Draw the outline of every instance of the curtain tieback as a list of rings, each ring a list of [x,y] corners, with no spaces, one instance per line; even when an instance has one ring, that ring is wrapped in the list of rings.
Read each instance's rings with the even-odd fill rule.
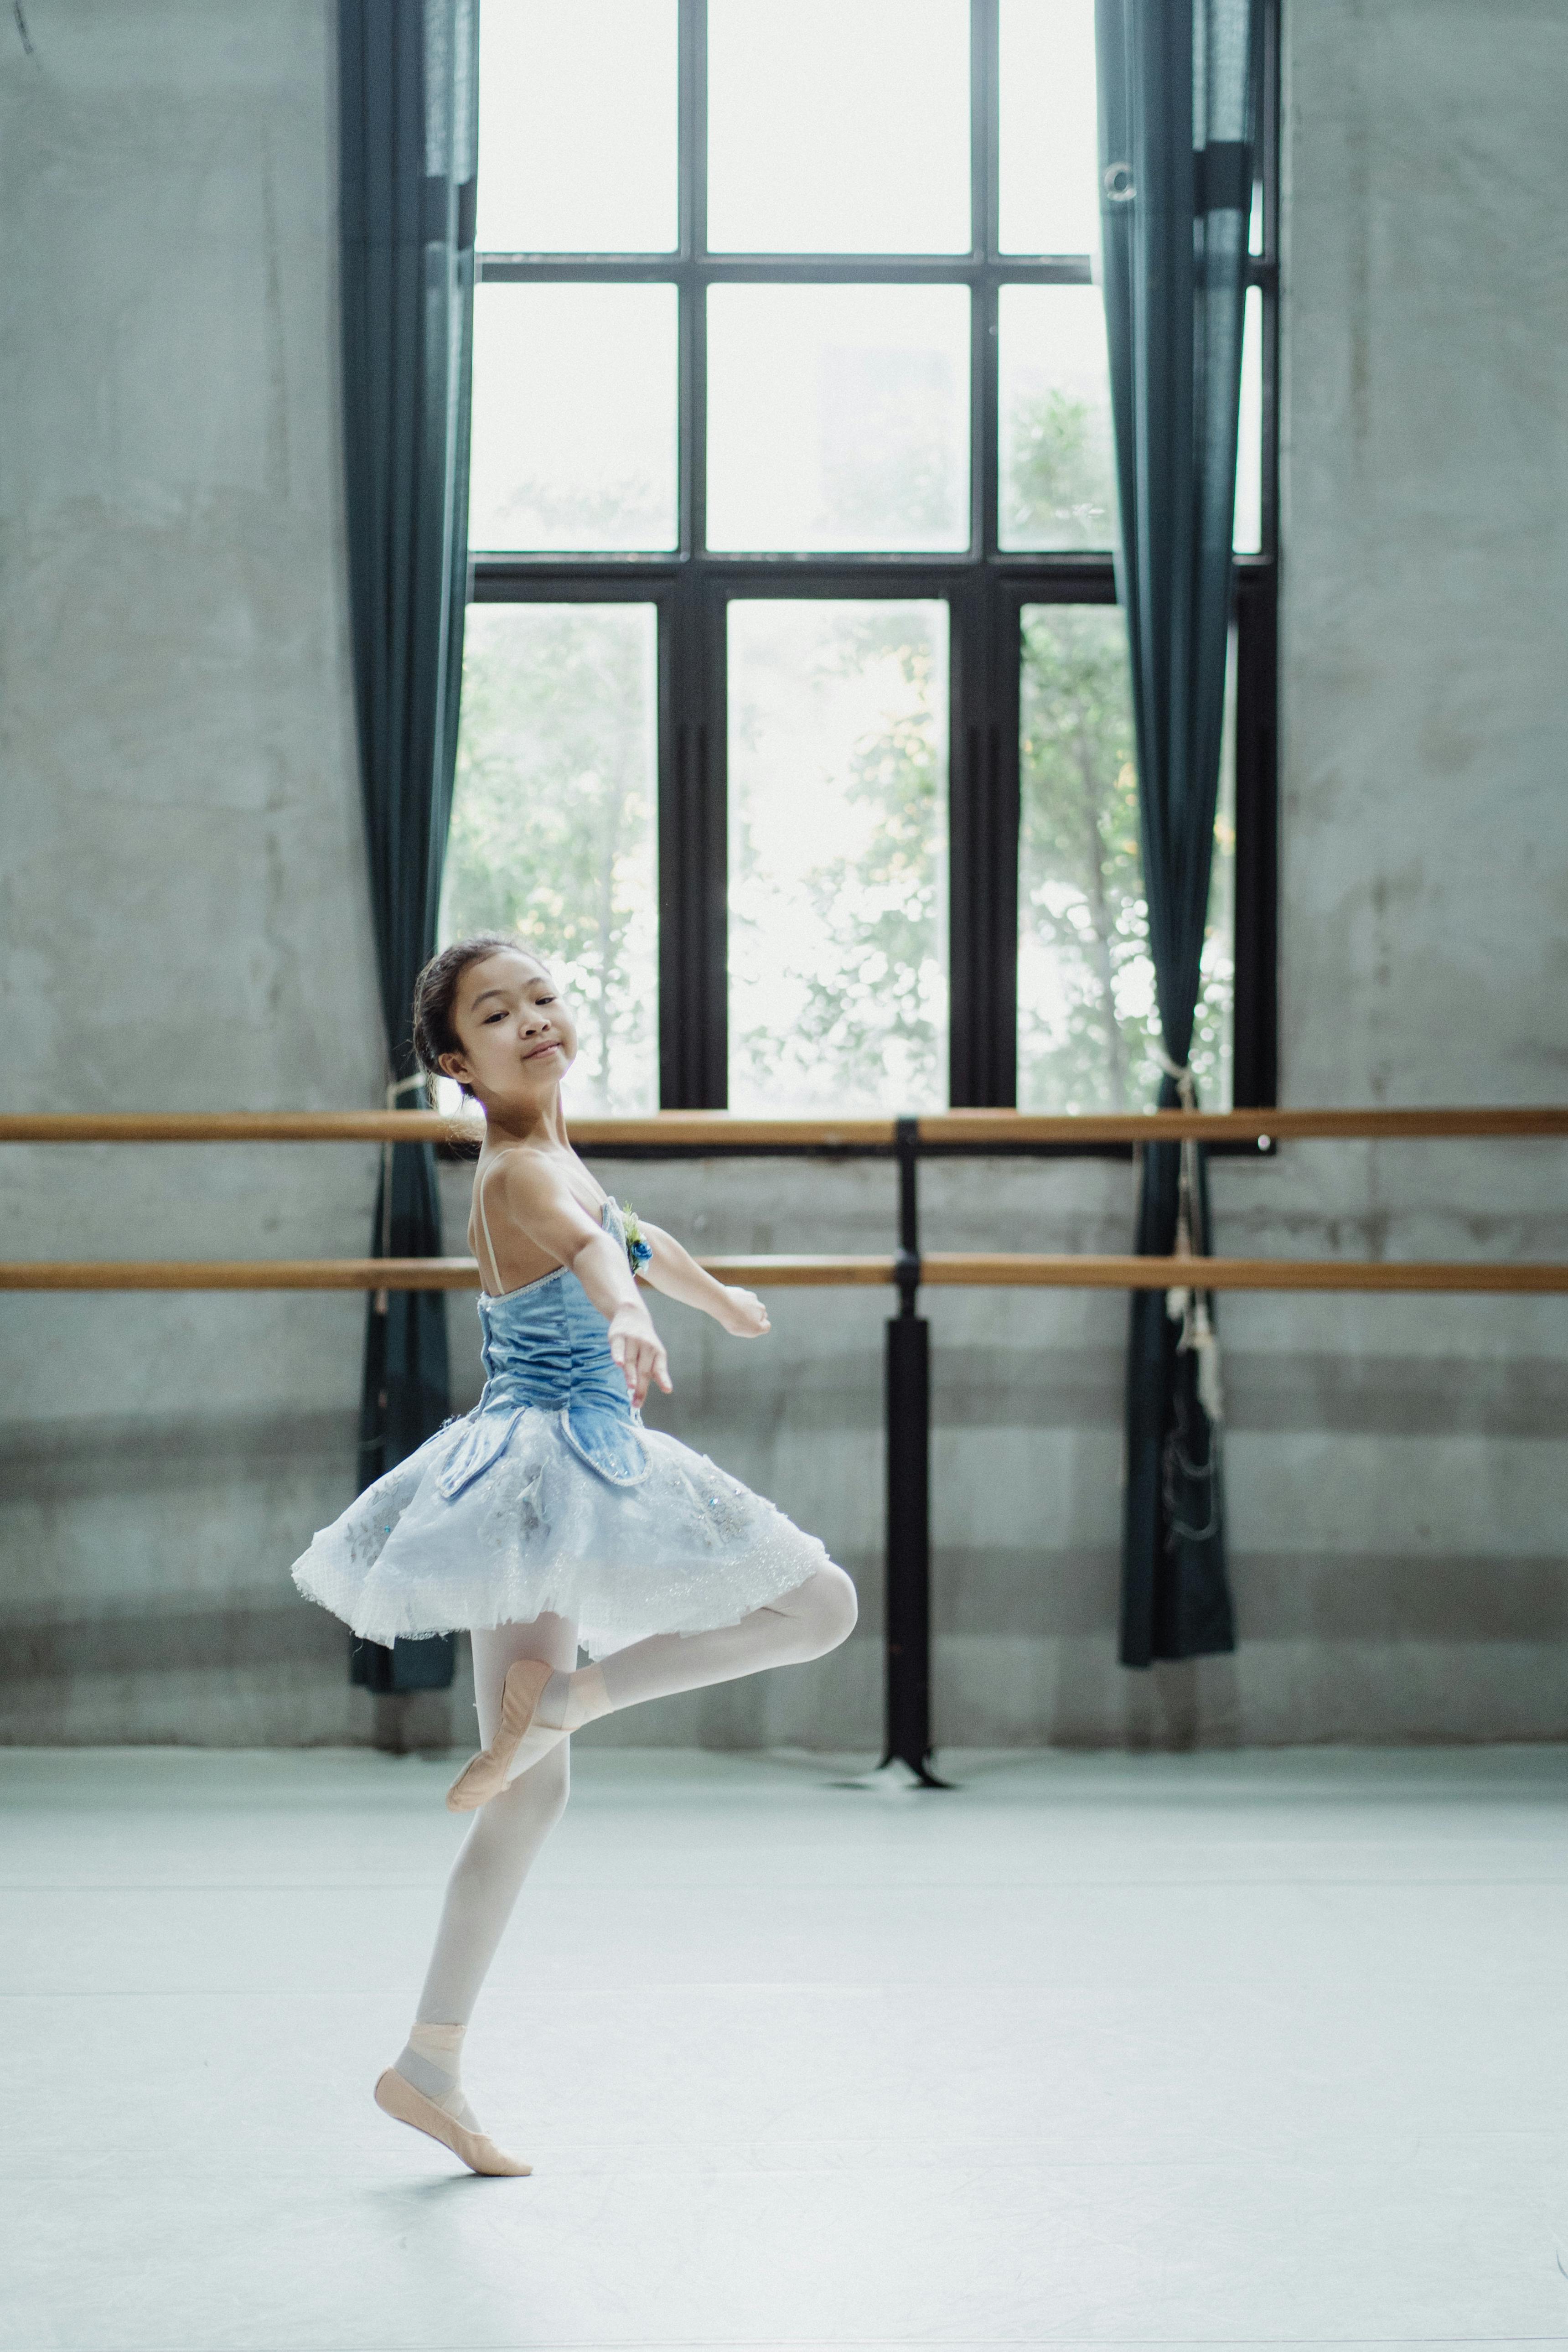
[[[1181,1108],[1186,1111],[1195,1110],[1197,1104],[1195,1079],[1189,1065],[1177,1063],[1165,1050],[1163,1044],[1156,1042],[1153,1047],[1154,1057],[1163,1072],[1176,1084]]]
[[[1193,1286],[1175,1286],[1165,1292],[1167,1317],[1182,1325],[1177,1351],[1195,1355],[1199,1402],[1211,1423],[1222,1424],[1225,1417],[1220,1349],[1207,1294]],[[1203,1222],[1197,1143],[1185,1138],[1180,1145],[1177,1216],[1174,1255],[1189,1257],[1209,1254]],[[1189,1065],[1178,1063],[1157,1043],[1153,1053],[1163,1073],[1175,1083],[1182,1110],[1191,1112],[1198,1108],[1195,1079]]]

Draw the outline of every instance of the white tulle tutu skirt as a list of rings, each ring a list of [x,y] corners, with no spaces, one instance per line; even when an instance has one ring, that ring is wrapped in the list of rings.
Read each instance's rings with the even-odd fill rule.
[[[695,1633],[730,1624],[805,1582],[829,1558],[821,1543],[711,1462],[666,1434],[637,1427],[636,1440],[647,1452],[647,1475],[632,1484],[616,1484],[590,1465],[565,1435],[560,1408],[536,1405],[520,1412],[489,1466],[453,1496],[440,1492],[443,1474],[470,1433],[468,1421],[450,1424],[362,1494],[333,1525],[319,1532],[292,1570],[300,1591],[378,1643],[556,1614],[576,1622],[583,1646],[595,1658],[658,1633]]]

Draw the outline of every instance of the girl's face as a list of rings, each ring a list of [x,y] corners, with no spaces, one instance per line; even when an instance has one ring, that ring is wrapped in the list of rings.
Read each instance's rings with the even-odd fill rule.
[[[465,967],[452,1006],[452,1024],[462,1050],[440,1056],[445,1073],[468,1086],[483,1102],[531,1104],[549,1097],[576,1056],[578,1040],[572,1016],[544,967],[527,951],[505,948]]]

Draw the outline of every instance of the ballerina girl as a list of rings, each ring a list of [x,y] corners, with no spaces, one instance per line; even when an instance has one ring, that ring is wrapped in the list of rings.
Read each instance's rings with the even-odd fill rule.
[[[469,1629],[481,1748],[448,1791],[448,1807],[477,1815],[452,1872],[424,1987],[405,2048],[374,2086],[384,2112],[440,2141],[479,2174],[528,2173],[481,2130],[460,2085],[460,2046],[476,2000],[526,1874],[567,1801],[569,1735],[608,1711],[824,1654],[848,1636],[857,1616],[854,1585],[815,1539],[702,1456],[640,1422],[649,1386],[671,1391],[668,1361],[638,1282],[705,1312],[737,1339],[760,1339],[770,1327],[760,1299],[712,1279],[668,1234],[624,1216],[570,1146],[559,1090],[578,1045],[571,1012],[539,959],[491,934],[448,946],[419,975],[413,1011],[416,1049],[426,1070],[451,1076],[483,1108],[487,1130],[474,1181],[468,1243],[479,1265],[485,1387],[479,1402],[368,1488],[294,1565],[299,1588],[374,1642]]]

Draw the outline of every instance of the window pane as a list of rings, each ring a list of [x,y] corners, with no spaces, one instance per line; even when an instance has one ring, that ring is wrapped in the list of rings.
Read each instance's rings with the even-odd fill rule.
[[[969,294],[963,287],[739,285],[714,287],[709,295],[709,546],[730,551],[960,550],[968,544]]]
[[[677,541],[676,289],[668,286],[496,285],[480,286],[476,298],[469,542],[477,548],[573,551],[669,549]]]
[[[1262,295],[1256,286],[1247,290],[1241,367],[1239,422],[1234,545],[1236,552],[1260,552],[1262,541],[1261,487],[1262,441]]]
[[[677,11],[675,0],[594,0],[594,5],[560,6],[555,0],[502,0],[481,10],[478,241],[481,249],[517,251],[665,251],[677,244]]]
[[[1152,1105],[1161,1076],[1152,1050],[1159,1035],[1141,868],[1133,740],[1124,614],[1116,607],[1036,605],[1025,607],[1021,688],[1021,793],[1018,1051],[1020,1108],[1054,1113],[1138,1109]],[[1231,1091],[1231,1012],[1234,991],[1234,735],[1227,683],[1227,719],[1201,997],[1191,1059],[1205,1107],[1227,1108]]]
[[[1115,539],[1114,462],[1103,306],[1099,288],[1058,287],[1003,287],[999,299],[999,374],[1000,429],[999,541],[1004,550],[1110,548]]]
[[[969,131],[969,29],[967,0],[709,0],[709,243],[719,251],[948,252],[967,250],[970,243]]]
[[[730,742],[730,1101],[737,1110],[898,1111],[944,1103],[948,992],[945,917],[947,609],[943,603],[734,601],[729,607]]]
[[[646,604],[470,605],[467,619],[459,749],[441,911],[443,940],[486,929],[507,933],[548,961],[572,1001],[580,1028],[580,1054],[566,1082],[566,1105],[579,1112],[639,1112],[658,1108],[656,613]]]
[[[1090,253],[1098,249],[1100,186],[1093,0],[1000,0],[1000,248],[1005,252],[1068,254]]]

